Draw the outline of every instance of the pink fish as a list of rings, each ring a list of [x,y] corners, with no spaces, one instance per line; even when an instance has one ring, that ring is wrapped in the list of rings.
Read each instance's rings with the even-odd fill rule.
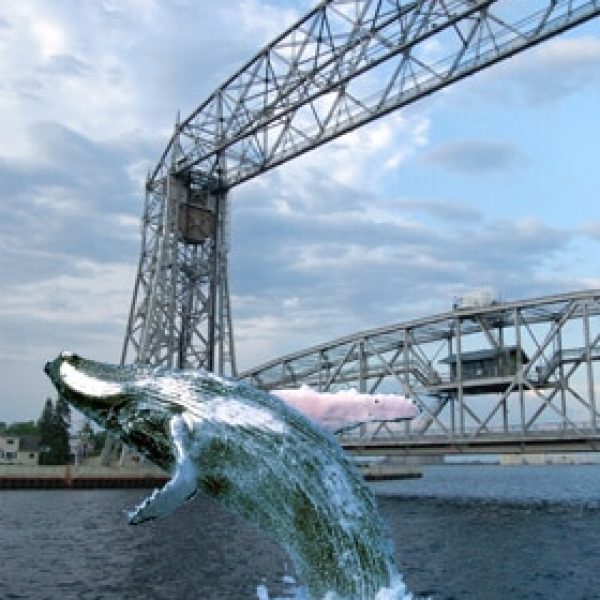
[[[306,385],[298,389],[289,389],[275,390],[271,392],[315,422],[332,431],[338,431],[350,428],[363,423],[386,421],[408,420],[414,418],[417,414],[417,409],[411,400],[403,396],[394,394],[364,394],[352,389],[335,392],[317,392]]]

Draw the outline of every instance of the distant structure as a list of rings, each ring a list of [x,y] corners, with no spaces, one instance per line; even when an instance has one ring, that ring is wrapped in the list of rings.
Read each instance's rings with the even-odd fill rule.
[[[471,308],[491,306],[500,302],[500,296],[496,289],[489,288],[478,288],[470,291],[459,297],[455,298],[453,305],[453,309],[466,308]]]
[[[424,97],[600,14],[600,2],[587,0],[483,1],[324,0],[259,52],[184,120],[176,119],[175,130],[155,169],[148,175],[143,216],[142,246],[121,360],[180,367],[204,367],[219,373],[236,373],[236,367],[228,279],[228,190],[346,133]]]
[[[39,464],[40,449],[38,436],[17,436],[0,432],[0,464],[35,465]]]

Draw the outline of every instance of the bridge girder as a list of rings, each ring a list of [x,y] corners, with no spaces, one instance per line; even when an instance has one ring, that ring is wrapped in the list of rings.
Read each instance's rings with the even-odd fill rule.
[[[267,46],[217,90],[181,124],[153,174],[152,181],[165,177],[174,167],[168,159],[173,144],[180,144],[181,152],[175,166],[177,172],[188,171],[201,182],[206,176],[221,180],[223,186],[229,188],[401,107],[416,101],[478,71],[600,14],[600,1],[533,0],[525,4],[507,0],[420,0],[408,2],[393,0],[329,0],[320,3],[308,14]]]

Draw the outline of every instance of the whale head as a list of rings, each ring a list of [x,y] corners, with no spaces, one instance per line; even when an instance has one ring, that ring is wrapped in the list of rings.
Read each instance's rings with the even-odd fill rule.
[[[165,401],[164,397],[155,397],[142,393],[138,384],[151,374],[151,368],[146,366],[121,366],[102,363],[87,359],[73,353],[64,351],[54,360],[46,363],[44,370],[62,397],[75,408],[130,446],[134,447],[160,466],[169,467],[173,461],[172,445],[169,439],[169,422],[172,416],[181,411],[178,406]]]
[[[118,369],[111,365],[107,365],[89,360],[67,351],[63,351],[55,360],[46,363],[44,370],[49,377],[59,393],[63,397],[71,404],[86,414],[92,415],[106,425],[110,414],[125,402],[125,390],[123,378]]]

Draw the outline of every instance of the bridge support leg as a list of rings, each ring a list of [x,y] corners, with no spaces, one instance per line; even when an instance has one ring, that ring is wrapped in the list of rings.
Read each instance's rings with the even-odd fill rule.
[[[590,423],[592,431],[597,432],[597,416],[593,367],[591,357],[590,328],[590,321],[589,308],[586,301],[583,308],[583,324],[584,330],[585,356],[587,371],[587,375],[588,393],[590,405]]]

